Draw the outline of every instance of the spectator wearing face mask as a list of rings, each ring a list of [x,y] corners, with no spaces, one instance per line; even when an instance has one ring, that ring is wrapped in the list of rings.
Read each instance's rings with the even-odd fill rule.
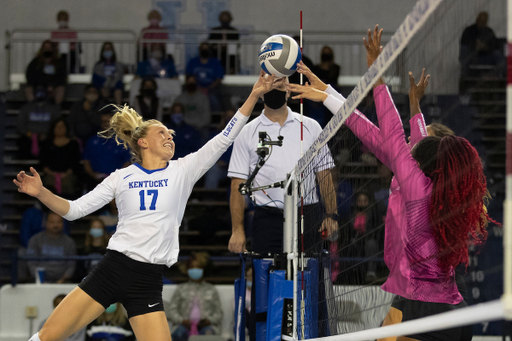
[[[122,64],[118,62],[113,43],[111,42],[105,42],[102,46],[100,54],[100,60],[94,65],[92,83],[101,91],[103,98],[109,100],[113,96],[115,104],[120,105],[122,101],[122,99],[124,68]]]
[[[88,325],[86,329],[86,341],[135,341],[135,334],[134,334],[128,319],[126,312],[121,303],[113,303],[107,307],[103,313],[95,320]]]
[[[107,247],[109,239],[105,226],[102,220],[98,219],[91,220],[90,228],[86,236],[84,245],[85,249],[84,251],[86,255],[93,256],[103,256],[107,251]],[[99,263],[99,259],[95,260],[90,260],[85,262],[85,266],[87,273],[90,273],[95,266]]]
[[[86,181],[86,186],[88,190],[91,190],[113,172],[118,169],[124,168],[130,164],[130,153],[122,145],[118,145],[114,139],[105,139],[94,134],[86,143],[83,155],[83,164],[84,170],[88,178]],[[100,118],[101,122],[101,131],[108,130],[110,118],[113,116],[109,113],[102,113]]]
[[[238,30],[230,25],[233,19],[231,13],[228,11],[222,11],[219,15],[220,26],[212,28],[208,40],[211,41],[212,52],[212,56],[218,58],[222,66],[231,74],[236,74],[239,70],[239,61],[237,61],[237,45],[233,41],[239,41],[239,35]],[[227,42],[231,40],[231,44]],[[229,65],[228,62],[228,55],[229,57]]]
[[[65,339],[64,341],[85,341],[86,339],[86,328],[84,327],[70,336]],[[54,309],[57,307],[66,296],[65,294],[61,294],[56,296],[53,300],[53,305]],[[41,322],[39,326],[39,330],[41,330],[47,319],[47,318],[42,321]]]
[[[52,122],[60,116],[60,111],[58,106],[48,101],[46,88],[42,86],[38,86],[35,91],[35,101],[27,103],[21,108],[18,116],[17,129],[20,135],[18,143],[19,148],[19,152],[18,156],[22,159],[36,158],[38,157],[41,144],[46,138],[47,133],[50,128]]]
[[[26,70],[26,77],[27,85],[25,89],[25,94],[28,101],[33,101],[35,97],[34,89],[41,85],[46,89],[48,99],[54,100],[57,105],[61,104],[64,98],[65,91],[65,87],[67,80],[67,75],[66,66],[60,58],[55,43],[49,40],[45,40],[42,44],[36,56],[29,64]]]
[[[158,43],[153,43],[150,47],[150,54],[148,59],[138,63],[136,74],[138,77],[169,78],[177,78],[177,74],[174,63],[173,61],[165,59],[165,45]]]
[[[155,40],[157,44],[162,40],[168,40],[168,36],[167,29],[161,26],[162,17],[158,10],[153,10],[148,13],[147,17],[149,25],[141,30],[141,36],[144,41],[142,45],[142,60],[146,60],[149,58],[150,50],[149,46],[154,44],[151,40]],[[169,55],[169,60],[173,61],[172,55]]]
[[[171,299],[170,305],[166,311],[167,318],[173,324],[172,331],[172,341],[187,341],[190,335],[219,335],[223,314],[220,299],[217,290],[212,284],[208,283],[203,280],[204,269],[208,260],[208,256],[204,253],[195,253],[190,256],[185,264],[187,273],[189,278],[188,282],[178,285]]]
[[[190,125],[201,131],[203,128],[208,127],[211,122],[211,114],[209,101],[206,95],[198,90],[197,82],[194,76],[187,76],[184,87],[184,91],[176,98],[176,102],[181,103],[184,107],[187,114],[185,117],[185,122]]]
[[[162,122],[162,115],[163,117],[162,109],[159,98],[157,96],[157,91],[158,87],[156,81],[152,78],[146,78],[141,82],[139,95],[135,99],[135,101],[132,106],[134,110],[142,116],[145,120],[152,119],[156,119]]]
[[[174,154],[173,159],[178,159],[198,150],[201,146],[201,134],[193,127],[185,122],[185,117],[189,114],[185,112],[185,108],[181,103],[175,102],[170,109],[170,121],[167,125],[168,128],[174,130],[175,134],[173,139],[177,147]]]
[[[100,97],[98,88],[94,84],[90,84],[85,87],[84,98],[80,101],[74,103],[70,110],[70,113],[68,117],[68,122],[72,134],[78,138],[79,138],[83,146],[85,145],[89,138],[96,135],[100,128],[100,111],[106,104]]]
[[[224,69],[218,60],[210,55],[210,45],[206,42],[202,42],[199,47],[199,56],[191,59],[188,63],[186,69],[186,77],[194,76],[197,82],[200,91],[208,96],[211,110],[218,112],[223,110],[222,107],[220,90],[221,82],[224,76]]]

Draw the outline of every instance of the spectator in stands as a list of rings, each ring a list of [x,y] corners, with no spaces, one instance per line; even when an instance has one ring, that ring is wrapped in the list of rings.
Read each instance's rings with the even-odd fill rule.
[[[142,60],[147,60],[149,57],[150,49],[148,49],[148,45],[152,45],[151,40],[161,41],[162,40],[168,40],[168,34],[165,27],[160,27],[162,19],[160,12],[157,10],[153,10],[148,13],[147,18],[149,22],[149,26],[141,30],[142,39],[146,41],[142,44],[143,48],[143,53]],[[168,60],[173,61],[172,56],[169,56]],[[160,41],[156,44],[161,43]]]
[[[63,233],[63,218],[54,212],[49,212],[47,218],[45,226],[45,230],[33,236],[29,241],[27,251],[27,256],[57,257],[76,256],[76,245],[72,238]],[[64,283],[70,281],[75,270],[75,261],[29,261],[28,263],[30,274],[35,275],[36,267],[41,267],[45,268],[45,282],[54,283]]]
[[[209,41],[213,40],[215,42],[210,42],[212,50],[212,56],[218,59],[223,67],[227,70],[229,74],[234,74],[239,72],[239,62],[237,59],[237,45],[236,43],[239,39],[239,35],[238,30],[230,25],[233,19],[231,13],[228,11],[222,11],[219,15],[220,26],[212,28],[208,39]],[[229,57],[229,65],[228,62],[228,55]],[[230,43],[227,41],[233,41]]]
[[[80,165],[81,155],[79,143],[71,137],[69,126],[64,118],[58,118],[52,125],[48,133],[48,137],[41,149],[40,158],[40,166],[43,170],[42,180],[44,184],[63,196],[68,197],[73,197],[75,193],[75,188],[77,181],[77,173],[80,169]]]
[[[103,98],[110,101],[113,95],[114,104],[120,105],[122,101],[123,85],[124,67],[120,62],[117,62],[117,58],[114,47],[113,42],[104,42],[101,49],[100,56],[100,60],[94,65],[92,83],[101,91]]]
[[[146,78],[141,83],[139,96],[137,96],[133,105],[133,109],[139,113],[145,120],[152,119],[156,119],[162,121],[163,116],[162,107],[159,99],[157,96],[157,91],[158,87],[156,81],[152,78]]]
[[[201,130],[206,127],[211,123],[211,115],[208,97],[203,93],[198,90],[197,82],[194,76],[187,76],[184,87],[184,91],[176,98],[176,102],[181,103],[184,107],[187,114],[185,117],[185,122],[190,125],[194,126],[196,129]]]
[[[186,69],[186,77],[194,76],[201,92],[208,96],[211,110],[217,112],[222,111],[222,107],[220,90],[221,82],[224,76],[224,70],[219,61],[215,58],[210,56],[210,45],[206,42],[202,42],[199,47],[199,56],[191,59],[188,63]]]
[[[64,10],[62,10],[57,13],[57,18],[58,29],[51,32],[51,40],[56,43],[56,47],[59,51],[61,59],[69,73],[84,73],[85,68],[81,66],[81,61],[80,59],[82,51],[81,47],[81,43],[73,42],[68,42],[71,40],[76,40],[78,36],[77,32],[69,28],[69,20],[70,16],[68,12]],[[68,60],[68,53],[69,55],[69,63]]]
[[[374,257],[379,251],[383,249],[383,242],[380,231],[375,231],[379,226],[383,226],[382,218],[377,213],[373,198],[368,192],[360,191],[355,195],[355,212],[354,212],[351,220],[352,234],[352,246],[358,251],[362,253],[358,256],[363,256],[366,258]],[[377,267],[377,262],[367,262],[367,266],[366,281],[371,282],[376,279]]]
[[[106,253],[109,237],[106,231],[105,225],[101,219],[98,218],[91,220],[90,228],[86,236],[85,241],[85,247],[84,251],[86,255],[93,256],[102,256]],[[90,273],[95,266],[99,263],[99,259],[95,260],[90,260],[85,262],[85,266],[88,274]]]
[[[177,78],[177,74],[174,63],[172,60],[165,59],[165,44],[157,43],[152,43],[150,49],[150,55],[148,59],[138,63],[136,74],[139,77],[170,78]]]
[[[105,311],[100,316],[86,327],[86,334],[87,336],[86,341],[108,341],[112,340],[121,341],[135,341],[135,336],[131,327],[126,313],[121,303],[114,303],[105,309]]]
[[[320,60],[321,60],[320,64],[316,65],[312,68],[313,71],[324,83],[329,84],[337,90],[338,84],[338,78],[341,70],[340,66],[334,63],[333,49],[328,46],[324,46],[321,51]],[[316,103],[308,100],[307,105],[308,112],[310,117],[318,121],[323,128],[333,116],[331,112],[322,105],[322,103]]]
[[[201,134],[192,126],[188,124],[184,120],[187,114],[184,107],[181,103],[175,102],[170,109],[170,121],[167,125],[167,127],[175,131],[175,135],[173,139],[177,147],[174,154],[173,159],[178,159],[198,150],[201,146]]]
[[[84,98],[80,101],[76,102],[72,105],[68,119],[69,126],[73,135],[80,139],[82,146],[84,146],[88,140],[98,132],[100,128],[100,111],[106,104],[100,97],[98,88],[94,84],[90,84],[85,87]]]
[[[334,62],[334,56],[332,48],[328,46],[324,46],[321,51],[320,59],[322,63],[315,65],[314,70],[315,73],[324,83],[329,84],[335,88],[338,86],[338,78],[340,74],[341,70],[340,66]]]
[[[169,321],[173,324],[172,333],[172,341],[186,341],[190,335],[206,335],[219,334],[222,320],[223,313],[218,293],[215,287],[211,284],[204,281],[203,278],[204,269],[208,260],[206,253],[193,253],[188,259],[185,264],[189,280],[188,282],[178,285],[172,297],[169,308],[166,312]]]
[[[109,238],[115,233],[119,217],[118,211],[115,200],[114,198],[106,207],[107,208],[103,210],[98,217],[104,224],[105,226],[106,231],[109,237]]]
[[[504,57],[503,52],[499,50],[499,46],[498,41],[493,30],[487,26],[488,22],[488,12],[480,12],[477,17],[475,24],[466,27],[462,35],[460,45],[460,52],[459,59],[462,68],[461,73],[462,76],[469,76],[469,65],[496,65],[500,75],[504,75],[506,67],[506,60]]]
[[[54,100],[57,105],[61,104],[64,98],[65,91],[65,87],[67,80],[67,73],[65,65],[59,57],[57,48],[54,43],[49,40],[45,40],[42,44],[36,56],[29,64],[26,71],[26,77],[27,85],[25,89],[26,97],[28,101],[33,101],[35,98],[34,89],[40,85],[46,88],[48,98]]]
[[[130,165],[130,153],[122,145],[118,145],[114,139],[105,139],[94,134],[86,143],[83,155],[83,166],[85,173],[88,177],[86,181],[87,189],[91,190],[105,178],[117,169],[120,169]],[[101,123],[101,130],[107,130],[109,127],[109,123],[112,116],[110,113],[102,113],[100,117]]]
[[[85,341],[86,339],[86,328],[84,327],[67,338],[63,341]],[[61,294],[56,296],[53,300],[53,304],[54,310],[66,296],[65,294]],[[41,330],[43,326],[47,319],[47,318],[43,320],[42,320],[39,326],[39,330]]]
[[[26,159],[38,157],[42,141],[44,141],[49,130],[52,122],[60,116],[60,112],[58,106],[48,101],[46,88],[42,86],[37,86],[35,93],[35,101],[27,103],[21,108],[18,117],[17,129],[20,135],[18,144],[19,150],[19,155],[20,159]]]

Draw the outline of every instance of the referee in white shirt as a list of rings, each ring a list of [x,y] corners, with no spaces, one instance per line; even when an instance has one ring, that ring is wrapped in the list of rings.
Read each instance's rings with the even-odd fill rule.
[[[300,115],[292,111],[286,104],[289,94],[286,83],[264,95],[264,111],[256,118],[244,127],[235,141],[227,175],[231,178],[231,189],[230,206],[232,222],[232,233],[229,243],[229,251],[237,253],[246,251],[246,238],[244,230],[244,211],[245,201],[239,190],[239,186],[248,179],[255,168],[258,158],[256,151],[260,132],[265,131],[273,141],[277,141],[279,136],[283,136],[283,146],[273,146],[272,153],[254,179],[253,186],[257,187],[272,184],[286,179],[286,174],[291,172],[300,158],[300,140],[301,136]],[[323,223],[318,229],[312,230],[303,238],[309,242],[306,248],[322,250],[321,233],[325,229],[328,236],[337,229],[336,198],[330,172],[335,165],[326,145],[316,158],[315,172],[320,181],[320,193],[324,208],[320,204],[315,190],[310,190],[314,187],[315,179],[305,179],[305,184],[313,184],[310,189],[305,191],[305,226],[311,226],[315,223],[308,218],[318,219],[319,215],[323,217]],[[284,193],[282,188],[274,188],[253,192],[256,206],[252,226],[252,251],[260,253],[281,253],[283,241],[283,203]],[[310,147],[322,130],[319,124],[311,118],[304,117],[303,142],[304,152]]]
[[[219,158],[231,144],[247,121],[259,97],[281,84],[282,80],[275,81],[274,76],[266,77],[263,71],[248,98],[223,131],[211,140],[198,151],[176,161],[170,161],[174,154],[173,133],[157,120],[144,121],[133,109],[120,107],[110,122],[110,129],[103,133],[130,148],[134,164],[111,174],[91,192],[74,201],[69,201],[55,195],[44,187],[36,170],[31,167],[32,177],[21,171],[14,182],[18,187],[18,191],[35,197],[56,213],[69,220],[77,219],[97,210],[115,198],[119,213],[119,221],[116,233],[110,239],[107,253],[94,269],[62,302],[52,313],[40,331],[31,337],[29,341],[62,340],[92,322],[112,303],[121,302],[127,309],[129,320],[137,339],[141,341],[172,341],[162,303],[162,277],[164,266],[171,267],[177,260],[179,251],[178,232],[188,199],[194,184]]]

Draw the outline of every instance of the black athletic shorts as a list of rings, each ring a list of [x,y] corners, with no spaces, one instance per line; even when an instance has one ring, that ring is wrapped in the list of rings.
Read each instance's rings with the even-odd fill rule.
[[[96,301],[106,308],[113,303],[119,302],[124,306],[128,314],[128,318],[148,313],[164,310],[162,297],[164,265],[146,263],[134,260],[123,254],[109,249],[97,266],[88,274],[78,286]]]
[[[468,306],[465,300],[461,301],[458,305],[453,305],[445,303],[439,303],[425,302],[407,299],[397,295],[393,300],[392,307],[401,311],[403,316],[401,321],[403,322],[454,310]],[[472,340],[472,325],[442,330],[412,335],[406,335],[407,337],[421,341],[468,341]]]

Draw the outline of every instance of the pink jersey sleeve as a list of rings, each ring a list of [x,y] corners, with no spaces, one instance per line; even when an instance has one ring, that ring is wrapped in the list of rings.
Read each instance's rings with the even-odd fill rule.
[[[356,136],[381,162],[385,163],[387,162],[386,155],[382,150],[382,143],[380,129],[373,124],[366,116],[356,109],[346,120],[345,124]],[[335,115],[344,103],[345,99],[342,95],[337,92],[329,85],[326,91],[330,96],[324,101],[324,105]]]
[[[410,119],[410,127],[411,133],[410,138],[411,148],[422,139],[428,135],[425,122],[424,117],[421,113],[417,113],[414,117]]]
[[[383,146],[382,150],[387,155],[386,159],[390,162],[385,162],[381,159],[391,170],[395,175],[401,188],[402,193],[406,202],[421,199],[428,195],[431,181],[420,169],[417,163],[412,157],[410,149],[406,142],[402,122],[388,89],[386,85],[381,85],[374,89],[374,95]]]

